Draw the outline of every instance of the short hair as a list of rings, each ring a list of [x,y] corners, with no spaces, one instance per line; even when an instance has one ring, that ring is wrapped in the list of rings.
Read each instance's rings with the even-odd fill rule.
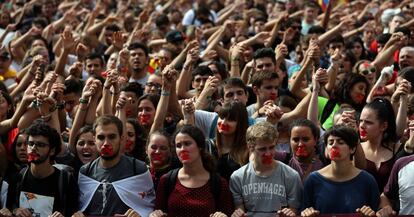
[[[40,35],[36,35],[38,36],[34,36],[31,40],[31,45],[35,40],[39,40],[43,41],[43,42],[46,46],[47,47],[49,43],[48,42],[45,38]]]
[[[115,32],[121,31],[121,28],[115,24],[110,24],[112,25],[109,25],[104,29],[107,30]]]
[[[139,83],[135,82],[130,82],[128,83],[120,89],[122,90],[120,91],[129,92],[133,92],[136,96],[138,98],[142,96],[143,94],[143,89],[141,85]]]
[[[261,122],[251,126],[247,129],[246,138],[247,144],[256,144],[256,142],[263,141],[275,141],[278,137],[278,132],[276,128],[271,124],[268,122]]]
[[[64,81],[65,89],[63,93],[63,94],[67,94],[74,93],[78,95],[81,95],[83,87],[83,82],[81,80],[75,79],[69,79]]]
[[[215,75],[214,74],[208,66],[200,65],[196,67],[192,72],[192,77],[194,80],[194,77],[198,75],[203,76],[207,75],[211,76]]]
[[[120,137],[123,133],[123,125],[122,121],[115,116],[111,115],[104,115],[97,118],[93,125],[93,134],[96,135],[96,130],[98,126],[104,126],[112,124],[114,124],[117,128]]]
[[[237,87],[242,88],[247,94],[247,87],[244,82],[240,78],[236,77],[230,77],[226,79],[225,79],[222,84],[219,88],[218,90],[219,96],[223,98],[224,96],[224,89],[226,88],[233,87]]]
[[[101,55],[97,53],[91,53],[87,55],[86,60],[88,60],[99,59],[101,63],[102,67],[106,64],[105,63],[102,55]]]
[[[57,130],[53,128],[44,121],[42,119],[38,119],[28,127],[26,131],[27,137],[27,138],[37,136],[42,136],[47,138],[48,140],[50,149],[55,149],[55,154],[49,158],[54,161],[55,156],[60,153],[61,149],[62,141],[61,143],[61,138]]]
[[[148,48],[145,44],[137,42],[136,43],[132,43],[128,46],[128,50],[132,51],[130,50],[142,49],[144,52],[147,58],[149,54],[149,50]]]
[[[345,45],[345,41],[343,37],[340,35],[338,35],[332,39],[328,42],[328,45],[334,43],[340,43],[344,45]]]
[[[359,143],[359,137],[357,131],[354,129],[344,125],[334,125],[334,126],[326,131],[324,135],[324,143],[327,147],[328,137],[331,136],[335,136],[340,138],[348,145],[350,149],[355,148],[356,148]],[[353,156],[353,154],[350,155]]]
[[[315,25],[317,26],[313,26],[309,28],[308,34],[324,34],[326,31],[327,30],[323,27],[319,25]]]
[[[253,74],[251,81],[253,87],[255,86],[259,88],[263,83],[264,81],[269,80],[269,81],[272,80],[278,79],[279,77],[277,73],[268,71],[261,71],[259,72],[255,72],[257,73]]]
[[[155,19],[155,23],[157,27],[159,27],[163,25],[168,25],[170,21],[169,20],[168,16],[166,14],[162,14],[160,15]]]
[[[254,54],[254,59],[255,61],[260,58],[267,58],[265,57],[271,58],[271,59],[274,64],[276,63],[275,54],[275,53],[272,48],[260,48],[262,49],[258,49]]]
[[[48,22],[46,18],[42,17],[38,17],[34,19],[32,23],[34,25],[38,25],[42,27],[43,28],[45,28],[48,24]]]
[[[385,34],[380,34],[376,39],[379,44],[386,44],[391,37],[391,34],[389,33],[383,33]]]
[[[313,1],[306,1],[306,3],[305,3],[303,8],[310,7],[311,8],[320,9],[319,5],[315,2]]]

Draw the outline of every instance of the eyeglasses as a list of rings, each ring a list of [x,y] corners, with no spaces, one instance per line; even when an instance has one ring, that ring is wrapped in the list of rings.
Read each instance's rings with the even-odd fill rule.
[[[43,148],[49,146],[49,144],[47,143],[45,143],[37,141],[30,141],[27,143],[29,147],[33,148],[35,146],[39,148]]]
[[[154,87],[154,88],[159,89],[161,88],[161,85],[157,83],[147,82],[146,85],[147,86],[151,88]]]
[[[303,26],[291,26],[292,29],[296,30],[301,31],[302,27]]]
[[[374,73],[376,73],[376,71],[375,67],[370,67],[370,68],[362,70],[360,73],[363,75],[368,75]]]

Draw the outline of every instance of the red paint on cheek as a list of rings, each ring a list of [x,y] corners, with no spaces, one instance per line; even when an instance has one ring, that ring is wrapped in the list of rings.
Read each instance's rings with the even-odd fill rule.
[[[261,156],[262,160],[262,164],[267,165],[268,165],[272,164],[273,160],[273,155],[271,154],[264,154]]]
[[[127,152],[131,152],[132,150],[132,148],[133,142],[129,140],[127,140],[125,146],[125,151]]]
[[[230,130],[230,126],[228,124],[224,124],[220,122],[219,121],[218,126],[219,131],[224,132],[228,132]]]
[[[187,151],[180,151],[182,152],[178,152],[180,153],[178,154],[180,159],[183,161],[184,160],[189,160],[190,159],[189,152]]]
[[[333,160],[333,159],[341,157],[341,155],[339,149],[335,147],[333,147],[332,149],[331,147],[330,154],[330,159]]]
[[[112,145],[102,145],[101,148],[100,155],[102,156],[106,155],[107,156],[113,156],[114,154],[113,148]]]
[[[295,153],[297,157],[301,157],[305,158],[309,156],[310,155],[306,148],[304,147],[306,146],[299,146],[296,151],[296,153]]]
[[[38,159],[39,159],[39,155],[33,152],[32,152],[28,154],[27,159],[29,163],[30,163]]]

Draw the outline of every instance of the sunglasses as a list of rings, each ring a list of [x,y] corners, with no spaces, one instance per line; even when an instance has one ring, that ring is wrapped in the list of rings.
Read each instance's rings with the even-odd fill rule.
[[[360,73],[360,74],[364,75],[368,75],[374,73],[376,73],[376,69],[374,67],[370,67],[370,68],[362,70]]]

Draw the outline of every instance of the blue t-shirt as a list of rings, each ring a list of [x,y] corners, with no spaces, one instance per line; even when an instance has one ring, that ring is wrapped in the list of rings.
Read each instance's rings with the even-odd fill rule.
[[[317,210],[322,214],[336,214],[355,213],[357,208],[361,208],[365,205],[370,206],[374,211],[378,210],[380,194],[375,180],[372,175],[365,171],[361,171],[356,177],[348,181],[342,182],[336,182],[329,180],[322,176],[319,172],[316,171],[311,173],[305,182],[304,187],[304,194],[303,198],[302,209],[312,207]]]

